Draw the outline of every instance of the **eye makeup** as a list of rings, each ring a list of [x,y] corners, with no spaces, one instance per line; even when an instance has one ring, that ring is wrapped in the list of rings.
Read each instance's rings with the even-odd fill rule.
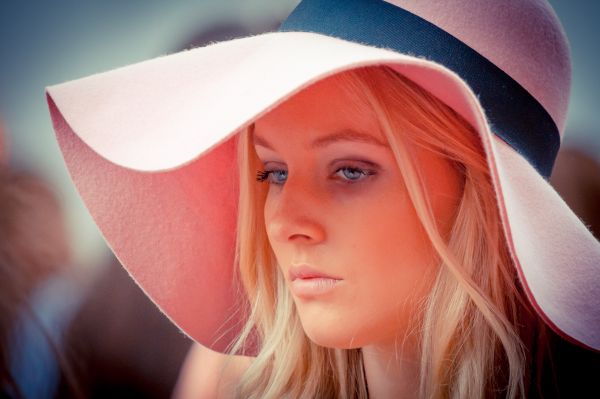
[[[334,180],[339,180],[346,184],[355,184],[365,180],[377,173],[375,170],[362,168],[352,165],[342,165],[335,170],[332,176],[339,176]],[[256,180],[260,182],[267,182],[268,184],[283,185],[283,183],[271,180],[269,177],[285,175],[287,179],[287,171],[283,169],[274,169],[270,170],[258,170]]]
[[[346,181],[346,178],[349,184],[353,184],[357,182],[362,181],[366,179],[370,176],[375,174],[375,171],[372,170],[349,166],[349,167],[344,166],[338,169],[337,168],[335,175],[343,177],[341,181]],[[338,175],[341,171],[342,175]],[[348,174],[343,172],[351,172]],[[348,177],[352,175],[354,177]]]
[[[342,184],[348,185],[357,184],[369,181],[382,171],[382,168],[376,163],[363,159],[358,159],[338,158],[332,160],[329,164],[330,169],[335,171],[333,174],[332,179],[337,180]]]

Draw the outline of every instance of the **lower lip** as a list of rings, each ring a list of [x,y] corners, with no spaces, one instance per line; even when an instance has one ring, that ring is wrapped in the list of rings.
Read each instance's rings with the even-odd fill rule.
[[[299,297],[313,297],[327,294],[333,291],[339,284],[342,280],[327,278],[306,278],[308,279],[297,278],[291,282],[290,287],[293,294]]]

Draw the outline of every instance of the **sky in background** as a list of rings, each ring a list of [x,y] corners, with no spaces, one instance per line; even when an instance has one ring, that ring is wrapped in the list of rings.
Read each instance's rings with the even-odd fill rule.
[[[29,1],[3,0],[0,6],[0,117],[9,139],[12,164],[16,167],[32,170],[49,180],[65,206],[75,249],[76,261],[91,268],[104,261],[107,251],[98,231],[77,195],[69,179],[53,133],[45,100],[44,87],[177,51],[193,35],[220,22],[242,22],[252,31],[275,20],[282,20],[300,0],[227,0],[165,1],[151,0]],[[573,83],[565,143],[581,147],[600,160],[600,79],[597,72],[600,68],[599,44],[600,32],[597,22],[600,16],[600,1],[551,0],[552,4],[560,18],[570,40],[573,60]]]

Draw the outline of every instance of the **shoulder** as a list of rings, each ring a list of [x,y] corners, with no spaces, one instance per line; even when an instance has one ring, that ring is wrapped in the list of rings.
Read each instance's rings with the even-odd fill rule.
[[[245,356],[238,356],[228,355],[213,351],[195,342],[192,346],[182,366],[172,399],[185,399],[192,398],[196,399],[211,398],[229,398],[233,396],[234,390],[236,385],[244,371],[248,368],[253,358]]]

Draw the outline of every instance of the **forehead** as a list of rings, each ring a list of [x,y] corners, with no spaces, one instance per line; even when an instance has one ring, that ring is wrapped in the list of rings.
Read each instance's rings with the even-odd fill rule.
[[[333,142],[344,140],[382,145],[386,145],[386,140],[380,129],[378,121],[373,111],[359,94],[354,90],[335,77],[329,77],[314,84],[294,95],[260,118],[255,122],[254,139],[254,144],[269,148],[283,144],[299,144],[303,143],[305,147],[314,148],[323,147]]]

